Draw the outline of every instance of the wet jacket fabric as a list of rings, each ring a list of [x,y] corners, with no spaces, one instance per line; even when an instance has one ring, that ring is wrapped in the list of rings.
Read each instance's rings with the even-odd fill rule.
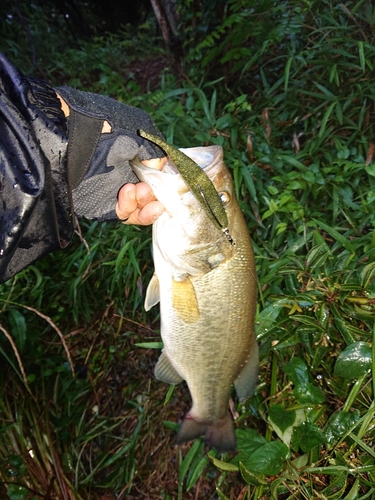
[[[70,242],[74,231],[73,224],[75,216],[91,219],[118,221],[115,211],[118,191],[123,184],[139,182],[128,163],[136,156],[141,160],[166,156],[162,150],[137,134],[139,128],[163,137],[148,114],[141,110],[118,102],[108,97],[81,91],[67,87],[52,88],[36,79],[26,77],[19,72],[0,53],[0,283],[5,281],[45,254],[64,247]],[[70,111],[69,117],[65,119],[56,91],[68,103]],[[111,133],[102,133],[102,126],[106,120],[110,124]]]
[[[35,80],[28,79],[21,74],[0,54],[0,282],[5,281],[34,261],[49,252],[64,247],[70,242],[73,232],[73,214],[67,176],[67,130],[66,121],[53,89]]]

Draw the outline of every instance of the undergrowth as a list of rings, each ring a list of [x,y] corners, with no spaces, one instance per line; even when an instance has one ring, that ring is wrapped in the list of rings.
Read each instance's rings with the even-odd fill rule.
[[[34,264],[0,287],[2,379],[0,446],[0,493],[11,498],[102,498],[339,499],[372,498],[375,494],[374,412],[375,263],[374,70],[374,11],[371,2],[363,0],[341,4],[330,2],[245,2],[233,0],[212,32],[200,34],[199,44],[191,48],[184,62],[188,80],[179,83],[166,72],[157,91],[139,95],[135,86],[123,86],[116,73],[96,80],[91,90],[107,93],[149,111],[169,142],[181,147],[221,144],[253,239],[259,287],[257,332],[262,354],[259,382],[255,395],[242,405],[235,401],[238,454],[222,455],[206,450],[201,439],[179,449],[172,446],[179,419],[190,406],[184,386],[171,389],[153,379],[153,370],[160,347],[157,310],[146,314],[141,306],[152,271],[149,228],[127,227],[115,224],[83,222],[71,246]],[[77,74],[63,57],[60,69],[66,82],[74,83]],[[101,39],[85,48],[91,62],[101,53]],[[81,49],[71,49],[69,61],[86,59]],[[89,85],[93,62],[79,85]],[[118,38],[111,38],[111,51],[121,51]]]

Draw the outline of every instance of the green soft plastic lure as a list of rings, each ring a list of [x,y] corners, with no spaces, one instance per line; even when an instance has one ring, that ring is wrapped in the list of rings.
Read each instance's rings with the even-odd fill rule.
[[[144,138],[156,144],[164,150],[174,164],[176,168],[193,194],[201,205],[210,219],[226,236],[231,243],[234,243],[229,233],[228,226],[228,218],[219,195],[216,190],[213,184],[207,175],[199,166],[199,165],[181,151],[169,144],[159,137],[143,130],[139,130],[139,135]]]

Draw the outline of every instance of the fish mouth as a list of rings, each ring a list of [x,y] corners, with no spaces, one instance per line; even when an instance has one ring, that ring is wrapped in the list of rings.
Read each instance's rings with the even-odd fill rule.
[[[221,158],[222,146],[212,145],[214,146],[185,148],[179,148],[179,150],[194,161],[207,175],[217,164]],[[172,160],[168,158],[162,170],[157,170],[143,164],[138,157],[136,157],[130,161],[131,164],[146,170],[157,172],[161,173],[178,175],[179,172]]]
[[[222,147],[217,145],[210,145],[212,146],[185,148],[179,148],[179,150],[194,161],[205,173],[213,183],[216,175],[215,170],[219,170],[222,159]],[[164,174],[176,176],[180,174],[172,160],[168,158],[162,170],[158,170],[145,165],[140,161],[138,157],[136,157],[129,162],[137,175],[142,171],[152,173],[152,177],[161,179]],[[176,186],[177,190],[180,195],[185,194],[191,190],[183,180],[180,185]]]
[[[213,145],[214,146],[201,147],[183,148],[179,148],[179,150],[194,161],[208,175],[211,170],[217,165],[218,161],[220,161],[222,148],[221,146]],[[171,174],[179,174],[179,173],[174,163],[168,158],[161,172]]]
[[[215,168],[220,161],[222,156],[222,147],[217,145],[210,146],[189,148],[180,148],[180,151],[191,158],[194,161],[204,170],[207,175]]]

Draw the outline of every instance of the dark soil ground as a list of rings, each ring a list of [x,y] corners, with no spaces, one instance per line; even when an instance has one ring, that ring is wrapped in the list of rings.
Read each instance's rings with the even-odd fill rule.
[[[134,75],[134,80],[140,87],[142,93],[149,91],[154,91],[158,89],[160,85],[162,73],[166,71],[176,75],[177,76],[179,72],[179,68],[175,66],[173,59],[167,55],[162,55],[146,60],[132,62],[126,69],[126,73]]]

